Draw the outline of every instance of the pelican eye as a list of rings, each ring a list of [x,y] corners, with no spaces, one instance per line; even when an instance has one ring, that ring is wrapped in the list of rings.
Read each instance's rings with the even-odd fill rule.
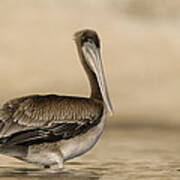
[[[90,43],[94,43],[94,41],[90,38],[89,38],[86,40]]]

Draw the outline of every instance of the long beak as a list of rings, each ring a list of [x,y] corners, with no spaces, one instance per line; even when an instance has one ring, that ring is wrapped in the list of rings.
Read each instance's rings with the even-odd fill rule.
[[[111,115],[113,114],[113,109],[108,92],[107,86],[103,69],[101,57],[100,53],[100,49],[96,47],[96,45],[92,42],[85,42],[83,45],[82,50],[85,57],[89,66],[91,69],[96,75],[96,76],[99,86],[104,102]]]

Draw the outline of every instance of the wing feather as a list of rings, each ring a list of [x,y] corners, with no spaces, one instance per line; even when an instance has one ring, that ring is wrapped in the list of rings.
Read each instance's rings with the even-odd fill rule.
[[[44,142],[54,142],[58,140],[72,138],[85,132],[97,123],[97,121],[92,124],[87,121],[87,122],[82,124],[82,123],[73,122],[69,123],[53,124],[50,126],[43,129],[41,128],[32,129],[18,132],[12,134],[12,135],[0,139],[0,143],[3,143],[4,147],[5,146],[11,145],[9,146],[18,145],[29,145],[38,144]]]
[[[89,99],[85,98],[76,98],[63,96],[49,95],[43,96],[36,95],[32,96],[29,96],[12,100],[6,103],[0,111],[0,118],[1,122],[0,129],[0,133],[1,137],[0,142],[7,144],[32,144],[37,142],[39,143],[42,141],[48,141],[52,142],[58,139],[67,139],[73,137],[86,131],[96,124],[99,121],[103,111],[103,105],[99,102],[93,101]]]

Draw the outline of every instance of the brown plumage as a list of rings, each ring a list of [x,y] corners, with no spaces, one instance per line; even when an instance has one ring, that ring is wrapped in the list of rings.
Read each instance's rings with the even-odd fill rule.
[[[28,144],[39,143],[35,140],[40,140],[44,142],[48,141],[48,137],[53,143],[55,139],[56,140],[64,139],[68,139],[85,132],[92,127],[98,123],[103,112],[103,105],[101,101],[86,98],[72,97],[52,95],[41,96],[37,95],[32,95],[34,96],[30,96],[14,99],[6,103],[0,111],[1,127],[1,135],[9,138],[2,138],[4,145],[17,145],[25,143]],[[51,138],[54,134],[54,139]],[[21,130],[19,133],[19,128]]]
[[[80,31],[75,34],[75,39],[81,61],[90,81],[91,89],[91,94],[90,98],[49,95],[34,95],[13,99],[4,104],[0,111],[0,153],[6,154],[30,162],[42,164],[46,167],[57,163],[61,168],[64,161],[80,155],[92,148],[99,138],[104,127],[106,113],[106,109],[112,110],[112,108],[107,89],[101,62],[99,49],[100,45],[99,39],[95,31],[87,30],[83,31]]]

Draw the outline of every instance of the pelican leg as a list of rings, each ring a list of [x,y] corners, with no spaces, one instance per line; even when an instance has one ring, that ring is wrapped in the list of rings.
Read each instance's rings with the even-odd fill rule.
[[[55,143],[42,143],[44,144],[34,145],[30,147],[29,146],[29,150],[28,155],[26,159],[31,162],[37,163],[40,162],[46,169],[50,168],[51,165],[53,165],[57,164],[58,166],[58,168],[63,168],[63,156],[61,152],[60,147]]]
[[[50,165],[44,165],[45,170],[46,169],[49,169],[50,167]]]
[[[63,169],[63,162],[62,161],[60,162],[59,160],[58,164],[58,168],[61,169]]]

